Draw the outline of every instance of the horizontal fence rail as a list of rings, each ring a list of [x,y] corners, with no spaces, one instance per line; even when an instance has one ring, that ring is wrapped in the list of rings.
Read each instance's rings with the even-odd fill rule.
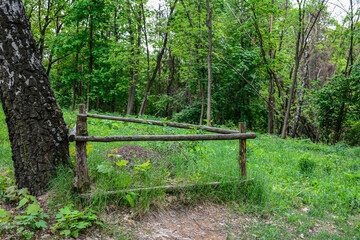
[[[205,126],[199,125],[189,124],[170,122],[165,122],[153,120],[135,119],[134,118],[118,117],[102,115],[88,114],[80,114],[77,116],[82,117],[84,117],[102,119],[121,121],[127,122],[140,123],[154,125],[162,126],[166,126],[180,128],[189,129],[204,130],[209,132],[220,133],[225,134],[238,133],[238,131],[231,130],[219,128]]]
[[[207,134],[199,135],[143,135],[121,136],[110,136],[106,137],[88,136],[76,136],[74,141],[89,142],[105,142],[128,141],[186,141],[209,140],[223,140],[246,139],[252,139],[256,138],[256,133],[236,133],[235,134],[217,135],[211,135]]]
[[[87,157],[87,153],[86,146],[87,142],[109,142],[132,141],[195,141],[218,140],[239,140],[239,163],[241,176],[243,180],[246,180],[247,173],[246,168],[246,139],[252,139],[256,138],[256,134],[251,132],[246,132],[246,123],[239,123],[239,131],[211,127],[198,125],[168,122],[120,117],[90,114],[86,113],[84,103],[79,106],[79,113],[77,116],[77,121],[75,127],[70,132],[68,137],[69,141],[76,141],[76,173],[74,181],[74,187],[80,192],[87,191],[90,187],[90,179],[88,174]],[[182,135],[141,135],[119,136],[106,136],[102,137],[96,136],[88,136],[87,123],[87,118],[94,118],[146,124],[152,125],[191,129],[202,130],[220,134],[204,134]],[[170,191],[174,189],[185,188],[185,186],[161,186],[152,188],[154,189],[164,189]],[[203,183],[206,185],[217,185],[221,183],[215,182],[213,183]],[[186,187],[192,187],[197,184],[191,184]],[[123,191],[118,191],[119,193]]]

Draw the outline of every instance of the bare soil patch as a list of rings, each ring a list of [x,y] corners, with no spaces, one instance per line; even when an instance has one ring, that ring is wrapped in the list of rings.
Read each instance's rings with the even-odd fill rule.
[[[116,158],[120,158],[129,161],[129,163],[133,163],[135,159],[143,160],[147,161],[148,160],[152,161],[162,159],[162,155],[142,147],[131,145],[127,145],[120,147],[109,150],[103,153],[113,162]]]
[[[137,240],[144,239],[150,240],[161,239],[189,239],[193,240],[214,239],[238,239],[246,228],[250,225],[253,220],[249,217],[245,215],[241,216],[232,212],[224,205],[212,203],[203,203],[193,207],[187,206],[183,206],[180,208],[174,208],[163,210],[155,210],[148,213],[141,217],[134,217],[131,212],[109,215],[112,219],[107,219],[114,224],[120,224],[123,232],[131,232],[132,238]]]

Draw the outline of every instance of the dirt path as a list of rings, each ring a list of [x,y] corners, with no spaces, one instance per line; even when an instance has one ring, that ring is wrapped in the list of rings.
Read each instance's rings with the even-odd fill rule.
[[[127,214],[122,215],[122,219],[119,223],[125,231],[131,231],[133,234],[132,238],[141,240],[170,239],[194,240],[213,239],[219,240],[224,239],[238,239],[241,234],[251,223],[252,219],[232,213],[223,205],[207,203],[191,207],[176,209],[171,209],[153,212],[147,214],[140,219],[132,220],[131,216]]]

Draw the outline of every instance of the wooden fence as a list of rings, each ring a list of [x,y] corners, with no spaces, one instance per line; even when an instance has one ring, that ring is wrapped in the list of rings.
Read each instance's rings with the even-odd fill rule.
[[[256,138],[256,133],[246,133],[246,123],[243,122],[239,123],[239,131],[236,131],[224,129],[197,125],[158,121],[109,116],[101,115],[87,114],[85,110],[85,105],[81,104],[79,107],[79,112],[75,127],[69,132],[69,141],[76,141],[76,174],[74,184],[75,188],[80,192],[83,192],[89,189],[90,184],[90,180],[88,172],[87,159],[87,153],[86,146],[87,142],[104,142],[127,141],[189,141],[224,140],[230,140],[239,139],[239,163],[241,176],[243,180],[246,180],[246,139],[252,139]],[[122,136],[110,136],[106,137],[88,136],[87,123],[87,118],[95,118],[112,120],[128,122],[148,124],[152,125],[165,126],[189,129],[198,129],[221,134],[207,134],[185,135],[144,135]],[[159,186],[154,189],[162,188],[167,189],[172,189],[174,186]],[[208,183],[208,185],[217,185],[214,183]]]

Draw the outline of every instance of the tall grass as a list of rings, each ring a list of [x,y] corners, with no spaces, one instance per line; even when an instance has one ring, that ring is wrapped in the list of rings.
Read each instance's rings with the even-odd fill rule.
[[[247,205],[247,207],[272,214],[280,214],[284,216],[297,209],[309,208],[309,216],[325,217],[331,215],[346,218],[359,212],[360,206],[360,148],[351,148],[342,143],[332,146],[321,144],[314,144],[308,140],[282,139],[272,136],[259,134],[256,139],[247,141],[247,156],[248,178],[256,179],[250,184],[230,185],[224,184],[217,188],[202,187],[194,189],[182,190],[177,194],[178,200],[184,204],[192,204],[203,199],[209,199],[220,202],[235,202]],[[137,193],[118,194],[114,197],[101,194],[101,192],[122,190],[131,188],[159,186],[175,184],[200,183],[218,181],[223,182],[240,179],[240,171],[238,163],[239,142],[235,140],[223,141],[167,142],[127,142],[105,143],[88,143],[88,161],[89,171],[92,181],[92,191],[98,194],[93,197],[91,203],[101,209],[110,204],[130,205],[140,212],[146,211],[153,206],[166,205],[166,194],[162,190]],[[137,124],[96,119],[88,119],[89,135],[98,136],[125,135],[166,134],[193,134],[201,131],[178,129],[141,124]],[[104,152],[125,145],[133,145],[140,146],[161,154],[162,158],[152,162],[146,167],[138,169],[126,166],[116,166],[116,162],[111,163]],[[59,169],[58,177],[52,182],[52,191],[54,195],[54,207],[58,204],[65,204],[69,201],[78,201],[78,196],[71,191],[73,173],[67,169]],[[10,149],[2,111],[0,111],[0,146],[1,168],[12,168]],[[75,122],[75,113],[65,111],[64,115],[67,122]],[[74,143],[71,143],[70,151],[72,160],[75,166],[74,149]],[[138,159],[137,165],[141,166],[146,161]]]

